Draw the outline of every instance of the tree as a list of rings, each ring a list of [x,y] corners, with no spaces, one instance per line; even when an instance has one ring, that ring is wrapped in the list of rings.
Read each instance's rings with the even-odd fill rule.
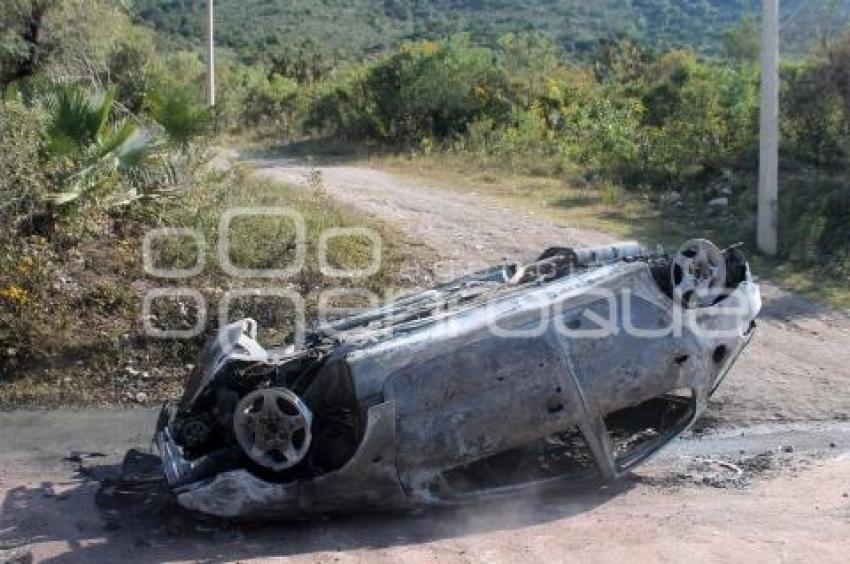
[[[102,88],[116,78],[128,85],[139,86],[140,76],[127,77],[131,65],[139,73],[145,72],[153,57],[153,42],[151,32],[133,25],[120,3],[110,0],[5,0],[0,17],[0,87],[41,75],[53,80],[78,82]],[[133,100],[124,86],[120,94],[138,107],[139,99]]]
[[[466,38],[458,37],[442,43],[424,42],[409,44],[371,71],[368,85],[390,137],[409,140],[425,136],[443,138],[464,131],[468,123],[486,115],[508,111],[496,95],[505,90],[505,77],[489,50],[470,46]]]
[[[627,83],[637,79],[645,74],[649,65],[654,59],[653,53],[631,39],[604,39],[599,41],[593,59],[593,66],[597,79],[603,82],[614,82]]]
[[[7,0],[0,15],[0,88],[10,83],[33,75],[52,50],[51,45],[46,41],[44,30],[48,14],[57,4],[58,0]]]
[[[559,67],[559,55],[557,47],[551,37],[534,32],[520,34],[510,33],[499,38],[498,42],[506,69],[511,77],[519,80],[524,86],[527,104],[539,95],[541,88],[547,76],[551,75]]]
[[[131,21],[119,4],[111,0],[60,0],[50,12],[45,20],[45,32],[49,36],[52,46],[50,57],[44,61],[44,71],[54,78],[79,82],[102,89],[110,80],[110,57],[124,45],[126,40],[134,31]]]
[[[722,39],[723,51],[726,57],[738,63],[752,63],[758,60],[760,52],[760,36],[758,26],[752,15],[746,14],[742,19],[738,26],[727,30],[723,35]]]

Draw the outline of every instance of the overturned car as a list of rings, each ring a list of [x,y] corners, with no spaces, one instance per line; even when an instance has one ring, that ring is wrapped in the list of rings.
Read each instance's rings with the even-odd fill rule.
[[[614,479],[634,468],[694,422],[754,332],[761,297],[742,253],[735,247],[722,250],[706,240],[692,240],[671,256],[630,242],[589,249],[551,248],[531,264],[498,266],[308,331],[302,343],[268,351],[256,342],[256,323],[248,319],[226,326],[204,349],[179,404],[163,408],[155,437],[169,487],[183,507],[214,515],[243,518],[270,517],[292,518],[364,508],[406,508],[425,504],[465,502],[566,481]]]

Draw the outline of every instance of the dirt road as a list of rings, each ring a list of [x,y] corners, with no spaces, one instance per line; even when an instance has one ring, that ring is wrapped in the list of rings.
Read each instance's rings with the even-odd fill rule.
[[[112,463],[130,446],[146,447],[155,415],[149,411],[73,413],[0,413],[0,560],[17,550],[48,562],[279,560],[285,557],[298,562],[502,562],[741,561],[764,562],[845,562],[850,547],[850,425],[845,421],[850,411],[850,319],[765,284],[766,303],[759,336],[724,385],[710,414],[714,421],[710,432],[681,439],[630,478],[605,488],[518,499],[458,510],[402,515],[355,516],[301,524],[229,526],[171,519],[167,513],[138,523],[104,524],[94,505],[95,481],[75,474],[77,464],[62,460],[72,450],[97,451],[105,455],[93,462]],[[477,197],[393,177],[374,170],[346,167],[321,167],[324,188],[331,197],[380,218],[438,251],[451,267],[465,271],[506,257],[527,258],[549,245],[594,244],[611,240],[606,235],[557,225]],[[304,182],[309,169],[283,161],[255,161],[261,175],[291,182]]]
[[[588,562],[658,561],[725,562],[845,562],[850,546],[850,425],[844,423],[770,424],[678,439],[633,477],[604,488],[560,492],[450,510],[425,511],[417,514],[358,515],[304,523],[237,525],[201,522],[176,515],[167,507],[134,521],[104,522],[93,502],[98,483],[76,473],[79,464],[62,459],[73,451],[96,452],[104,455],[88,462],[96,470],[118,460],[128,446],[148,448],[156,413],[148,410],[73,412],[0,413],[0,554],[31,553],[37,561],[60,563],[92,562],[279,561],[285,558],[298,562]]]

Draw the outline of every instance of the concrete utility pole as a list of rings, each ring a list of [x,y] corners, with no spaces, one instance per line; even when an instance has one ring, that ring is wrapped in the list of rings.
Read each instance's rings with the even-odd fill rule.
[[[207,64],[207,82],[206,86],[207,102],[209,107],[215,106],[215,65],[214,42],[214,11],[213,0],[207,0],[207,8],[206,12],[207,20],[206,54]]]
[[[762,0],[763,6],[762,29],[763,27],[761,83],[760,136],[760,148],[757,242],[760,251],[771,256],[776,255],[778,244],[778,165],[779,129],[779,0]]]

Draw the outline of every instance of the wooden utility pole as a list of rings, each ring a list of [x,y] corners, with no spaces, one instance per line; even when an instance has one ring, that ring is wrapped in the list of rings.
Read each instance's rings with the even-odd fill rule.
[[[762,34],[761,97],[760,120],[760,149],[757,242],[760,251],[771,256],[776,255],[778,248],[778,165],[779,131],[779,13],[778,0],[763,0]]]
[[[215,65],[214,42],[214,11],[213,0],[207,0],[206,21],[206,29],[207,33],[206,42],[207,82],[206,86],[207,102],[209,107],[215,106]]]

